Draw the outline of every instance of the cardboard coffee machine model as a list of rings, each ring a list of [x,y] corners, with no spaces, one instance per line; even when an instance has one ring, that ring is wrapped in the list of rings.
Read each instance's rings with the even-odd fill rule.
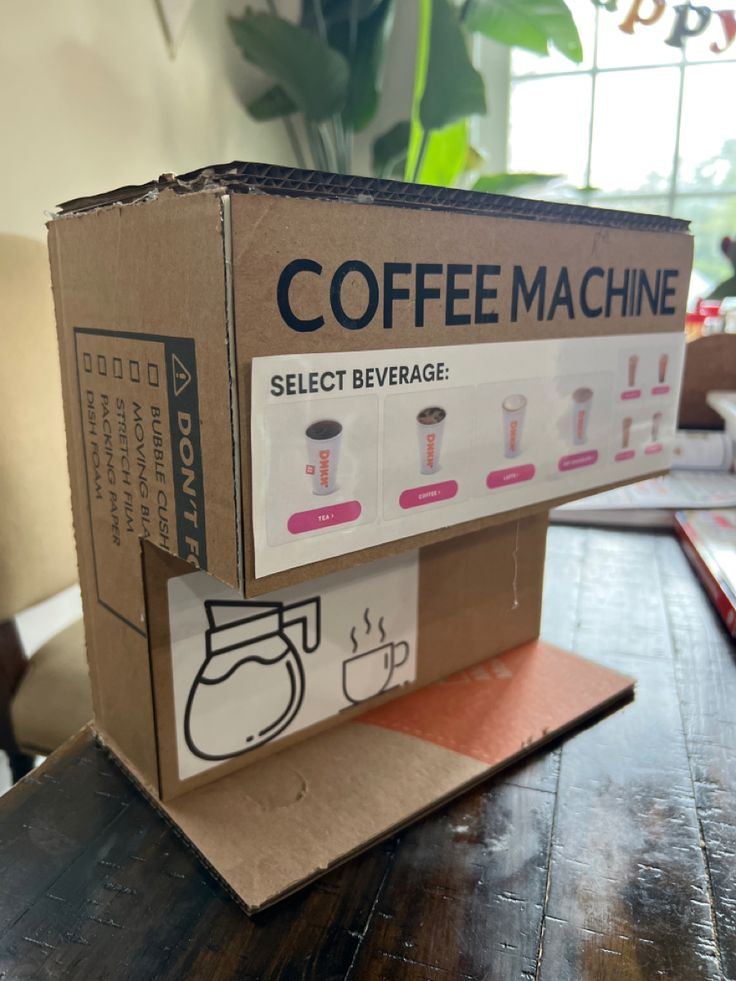
[[[632,681],[544,643],[538,637],[548,509],[566,500],[667,470],[670,463],[684,353],[683,329],[692,244],[685,221],[236,162],[66,203],[49,226],[75,523],[97,737],[248,911],[260,909],[571,726],[632,693]]]

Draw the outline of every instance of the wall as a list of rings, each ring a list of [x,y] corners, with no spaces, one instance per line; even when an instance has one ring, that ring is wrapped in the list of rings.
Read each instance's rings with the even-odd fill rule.
[[[246,0],[197,0],[175,59],[170,57],[154,0],[0,0],[0,131],[4,134],[0,165],[0,232],[43,238],[45,213],[65,199],[153,178],[163,172],[183,172],[206,164],[240,158],[287,164],[294,162],[281,125],[258,125],[247,116],[237,92],[256,94],[264,85],[263,78],[243,63],[230,39],[225,19],[227,11],[241,12]]]

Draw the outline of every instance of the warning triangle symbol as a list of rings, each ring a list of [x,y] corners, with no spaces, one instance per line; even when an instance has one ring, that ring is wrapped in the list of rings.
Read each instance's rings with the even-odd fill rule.
[[[176,397],[180,396],[186,389],[191,381],[191,374],[176,354],[172,354],[171,361],[173,381],[174,393]]]

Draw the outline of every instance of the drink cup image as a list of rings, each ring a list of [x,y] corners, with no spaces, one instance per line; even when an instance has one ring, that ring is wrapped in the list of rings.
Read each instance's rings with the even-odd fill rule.
[[[658,380],[659,384],[665,383],[668,364],[668,354],[664,353],[660,355],[658,363]]]
[[[627,379],[628,387],[633,387],[636,382],[636,376],[638,367],[639,359],[638,355],[631,355],[628,359],[628,375]]]
[[[622,421],[622,441],[621,445],[623,449],[629,448],[631,427],[633,420],[631,417],[625,417]]]
[[[585,445],[587,438],[587,432],[593,396],[593,390],[586,387],[580,387],[572,393],[573,408],[572,423],[572,441],[574,445]]]
[[[375,696],[391,688],[395,670],[403,666],[409,657],[409,646],[404,640],[385,644],[368,652],[356,655],[343,662],[343,691],[349,702],[357,704]]]
[[[446,414],[445,409],[437,406],[430,406],[420,411],[417,416],[417,432],[419,448],[420,474],[434,474],[440,470],[440,454]]]
[[[307,444],[308,463],[306,471],[312,478],[312,490],[315,495],[331,495],[337,488],[337,476],[343,427],[340,422],[330,419],[321,419],[309,425],[305,433]]]
[[[504,434],[504,457],[513,459],[521,454],[521,440],[527,402],[526,397],[520,394],[513,394],[506,397],[502,403]]]
[[[652,442],[656,442],[659,438],[662,419],[663,417],[661,412],[655,412],[652,418],[651,436]]]

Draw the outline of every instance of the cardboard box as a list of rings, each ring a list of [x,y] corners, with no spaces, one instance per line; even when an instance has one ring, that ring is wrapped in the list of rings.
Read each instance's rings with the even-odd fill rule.
[[[176,801],[192,802],[227,780],[247,780],[240,770],[277,750],[296,752],[293,742],[538,636],[547,508],[573,497],[663,471],[669,464],[682,368],[684,314],[692,244],[683,221],[235,163],[66,204],[49,228],[75,522],[97,731],[169,817]],[[606,699],[580,689],[568,724],[630,685],[609,677]],[[530,720],[519,752],[544,738]]]

